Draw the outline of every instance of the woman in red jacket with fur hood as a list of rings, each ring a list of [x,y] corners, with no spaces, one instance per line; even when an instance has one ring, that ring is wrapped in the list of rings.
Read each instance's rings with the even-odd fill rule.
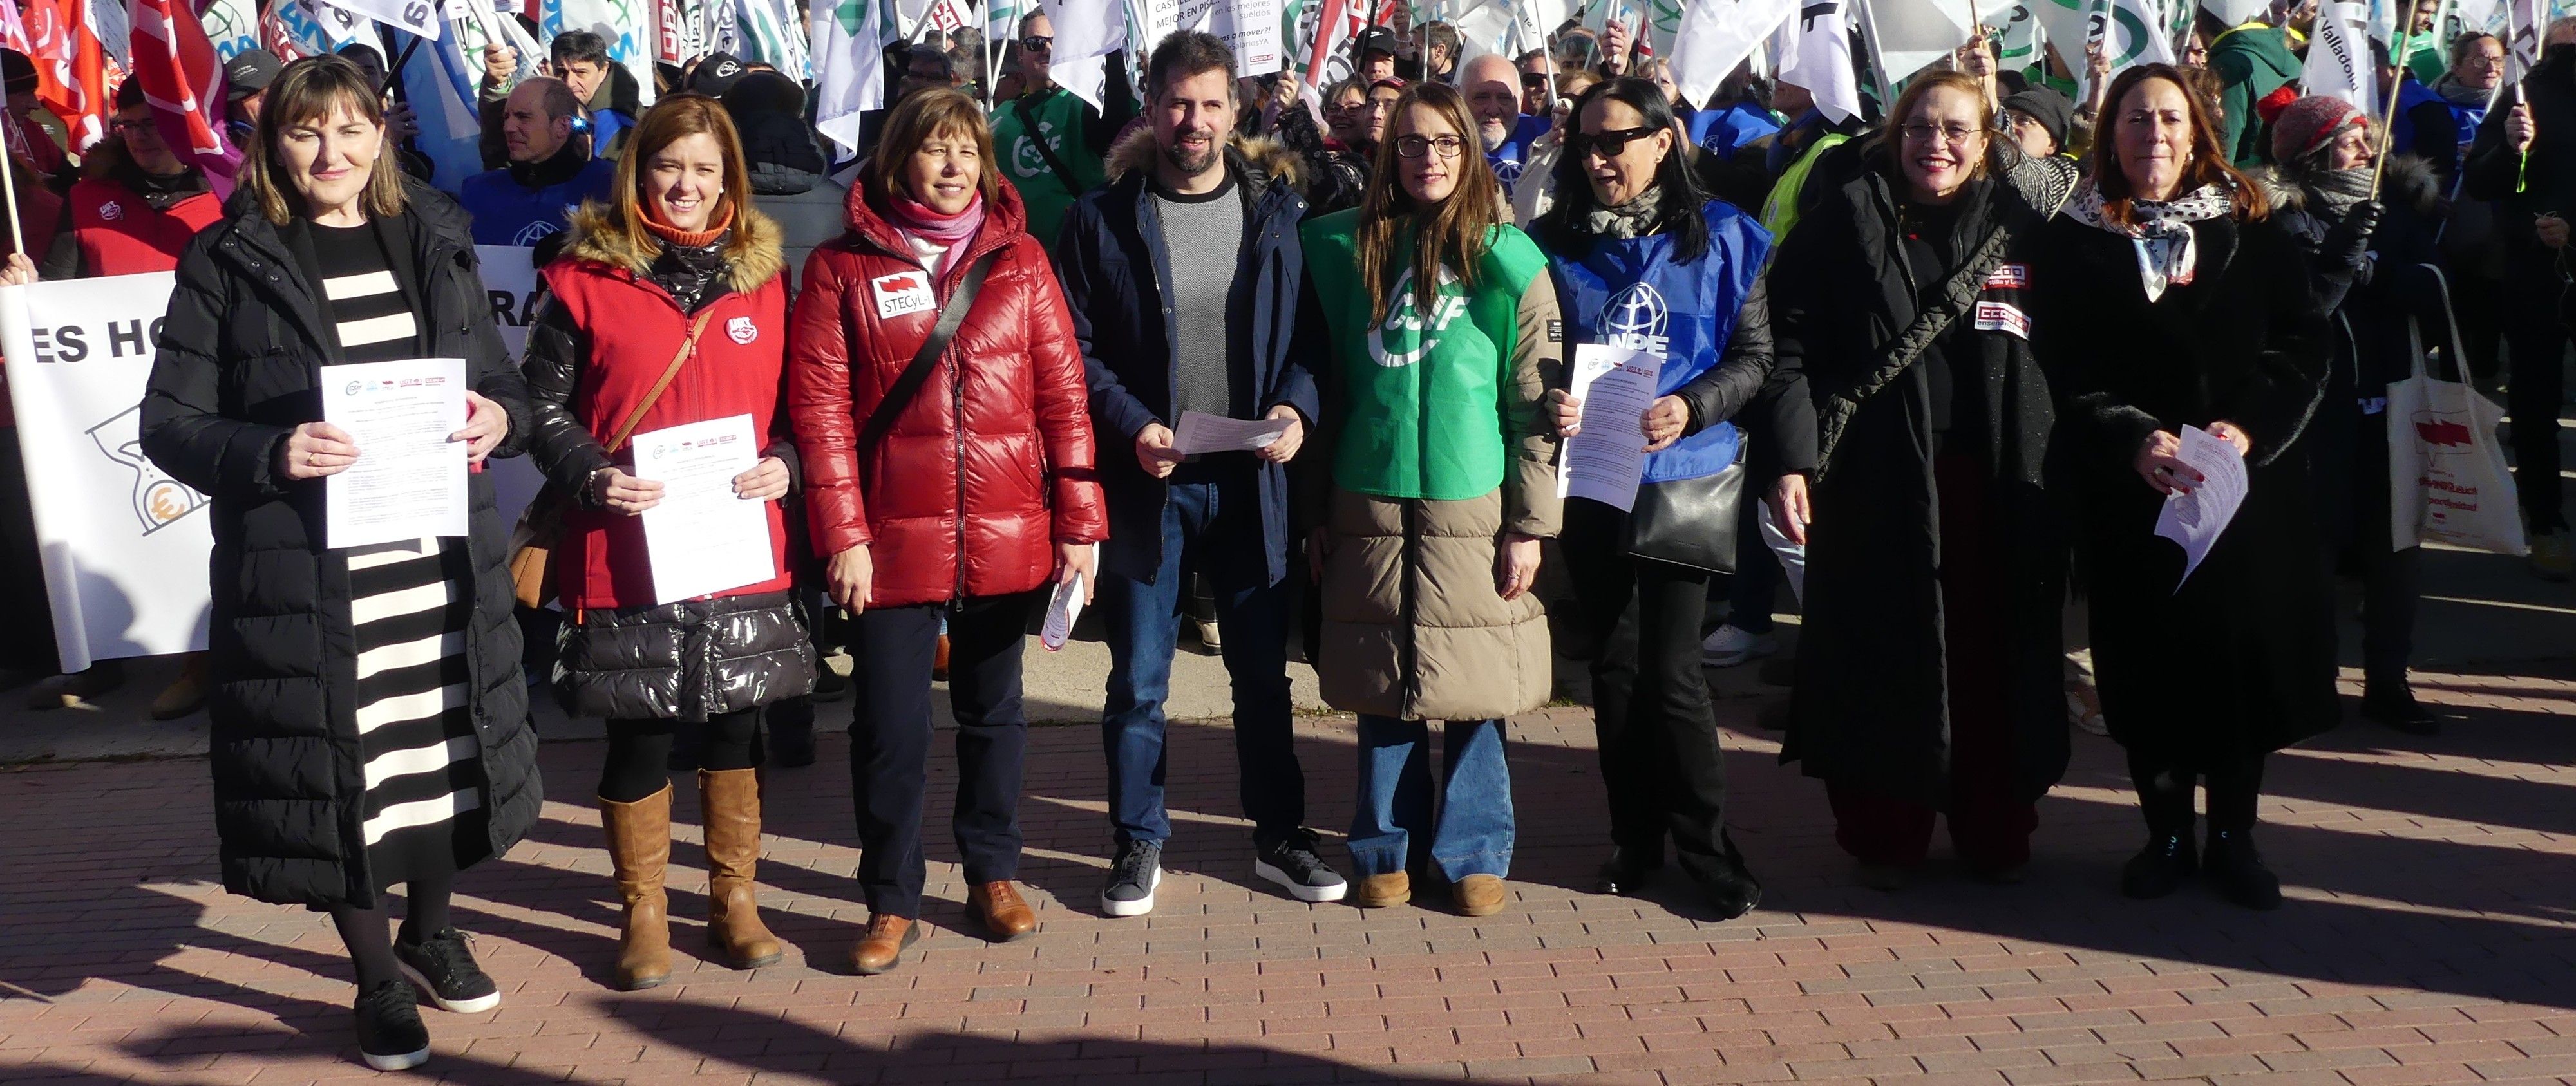
[[[588,203],[574,217],[564,254],[543,270],[549,290],[533,315],[524,368],[536,419],[530,453],[557,489],[573,497],[552,563],[567,621],[554,682],[568,713],[607,720],[609,746],[598,794],[626,919],[616,972],[620,989],[653,988],[672,973],[663,880],[670,849],[671,788],[666,767],[676,720],[702,724],[705,741],[698,776],[709,876],[707,937],[717,959],[744,970],[776,963],[784,949],[758,918],[753,888],[761,834],[759,707],[809,692],[818,664],[789,598],[786,531],[780,505],[794,482],[797,455],[784,409],[786,296],[777,226],[753,209],[743,153],[728,113],[710,97],[678,94],[658,104],[634,128],[607,203]],[[758,461],[729,481],[735,499],[763,503],[770,551],[768,578],[710,592],[664,583],[653,567],[643,514],[665,500],[664,482],[638,476],[633,448],[667,427],[746,416]]]
[[[968,906],[995,937],[1008,940],[1034,930],[1035,918],[1012,884],[1022,839],[1016,820],[1025,736],[1020,667],[1023,638],[1044,586],[1080,575],[1088,594],[1095,543],[1107,536],[1081,355],[1045,249],[1027,233],[1020,196],[998,176],[989,131],[971,99],[951,90],[911,94],[890,114],[881,143],[848,199],[849,232],[809,257],[789,343],[792,405],[816,553],[828,556],[831,596],[855,616],[851,769],[863,853],[857,874],[873,917],[851,963],[859,974],[884,973],[917,938],[924,870],[920,831],[932,719],[929,692],[940,618],[948,618],[951,686],[960,780],[953,824],[970,888]],[[953,298],[981,276],[954,335],[914,382],[902,381]]]

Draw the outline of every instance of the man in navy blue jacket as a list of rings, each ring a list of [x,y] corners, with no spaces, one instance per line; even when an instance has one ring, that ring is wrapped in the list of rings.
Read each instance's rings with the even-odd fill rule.
[[[1063,221],[1055,254],[1088,373],[1111,525],[1094,606],[1103,614],[1113,661],[1103,722],[1117,854],[1101,903],[1108,916],[1149,913],[1169,824],[1163,804],[1165,714],[1184,560],[1213,584],[1233,694],[1242,804],[1254,824],[1255,872],[1304,901],[1338,900],[1347,884],[1316,855],[1314,834],[1303,827],[1303,779],[1294,752],[1285,658],[1289,617],[1287,471],[1318,409],[1315,381],[1290,353],[1303,264],[1296,228],[1306,206],[1283,178],[1271,178],[1226,144],[1235,122],[1235,60],[1220,38],[1188,30],[1165,38],[1148,63],[1151,143],[1136,142],[1125,175],[1081,197]],[[1258,450],[1185,454],[1174,437],[1190,414],[1285,423],[1286,432]],[[1132,444],[1132,456],[1110,451],[1122,437]]]
[[[575,133],[580,101],[566,82],[548,77],[533,77],[512,91],[503,105],[502,124],[509,164],[464,180],[459,200],[472,217],[476,244],[506,246],[530,246],[564,229],[569,213],[587,199],[607,199],[614,180],[615,162],[591,157],[588,136]]]

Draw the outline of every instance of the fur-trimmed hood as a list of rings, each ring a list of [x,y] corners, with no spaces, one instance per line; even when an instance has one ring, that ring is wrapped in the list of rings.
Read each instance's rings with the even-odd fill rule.
[[[568,234],[560,258],[599,263],[641,277],[647,275],[660,248],[637,248],[622,225],[613,204],[588,200],[569,217]],[[729,283],[734,292],[749,295],[780,274],[785,265],[781,247],[781,233],[776,223],[743,199],[736,202],[736,218],[724,254],[729,270]]]
[[[2382,179],[2380,199],[2383,204],[2405,206],[2426,217],[2439,218],[2447,215],[2449,202],[2440,179],[2427,159],[2413,155],[2390,156]],[[2259,185],[2272,206],[2279,211],[2296,212],[2307,209],[2308,192],[2303,186],[2290,183],[2279,165],[2265,165],[2247,172]]]
[[[1257,189],[1273,179],[1284,181],[1300,194],[1304,195],[1305,179],[1301,158],[1281,140],[1265,136],[1247,136],[1237,133],[1229,136],[1227,143],[1229,161],[1253,175],[1253,187]],[[1150,170],[1156,153],[1151,128],[1140,126],[1117,141],[1103,160],[1107,180],[1112,183],[1137,170]]]

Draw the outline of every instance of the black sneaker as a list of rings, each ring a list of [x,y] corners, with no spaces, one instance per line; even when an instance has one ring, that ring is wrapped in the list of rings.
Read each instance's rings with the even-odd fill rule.
[[[2405,686],[2367,690],[2358,712],[2361,717],[2412,735],[2427,736],[2437,735],[2440,731],[2440,718],[2419,702]]]
[[[1162,848],[1160,842],[1136,841],[1121,845],[1101,895],[1101,907],[1105,915],[1112,917],[1133,917],[1149,914],[1154,906],[1154,894],[1160,879],[1159,859]]]
[[[397,940],[393,949],[400,971],[439,1009],[453,1013],[477,1013],[493,1009],[501,1002],[496,983],[475,963],[464,934],[451,927],[433,934],[415,946]]]
[[[417,1000],[410,986],[400,981],[387,981],[361,993],[354,1006],[355,1030],[364,1062],[378,1071],[401,1071],[425,1064],[429,1054],[429,1037],[417,1010]]]
[[[1255,874],[1278,884],[1293,898],[1309,903],[1339,901],[1349,889],[1347,882],[1329,867],[1315,850],[1317,834],[1301,827],[1282,840],[1268,844],[1256,844]]]
[[[2199,868],[2192,837],[2187,834],[2158,834],[2123,866],[2122,891],[2128,898],[2145,900],[2164,897],[2179,887],[2184,879]]]

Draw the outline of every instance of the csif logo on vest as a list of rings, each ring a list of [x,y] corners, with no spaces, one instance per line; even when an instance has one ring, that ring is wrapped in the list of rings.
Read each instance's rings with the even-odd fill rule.
[[[1014,144],[1013,167],[1018,176],[1024,178],[1036,178],[1051,171],[1044,158],[1033,142],[1034,139],[1043,138],[1047,140],[1047,149],[1062,152],[1059,143],[1053,136],[1053,123],[1046,121],[1023,117],[1024,124],[1022,133]]]
[[[1410,365],[1425,358],[1437,346],[1441,333],[1466,312],[1467,304],[1454,273],[1444,266],[1438,273],[1436,301],[1428,320],[1418,311],[1410,268],[1397,279],[1391,294],[1396,300],[1383,324],[1369,339],[1370,356],[1376,364],[1390,369]]]
[[[1667,357],[1669,349],[1669,310],[1664,298],[1650,285],[1642,281],[1631,285],[1612,298],[1605,308],[1602,320],[1601,341],[1607,345],[1651,353],[1659,357]]]

